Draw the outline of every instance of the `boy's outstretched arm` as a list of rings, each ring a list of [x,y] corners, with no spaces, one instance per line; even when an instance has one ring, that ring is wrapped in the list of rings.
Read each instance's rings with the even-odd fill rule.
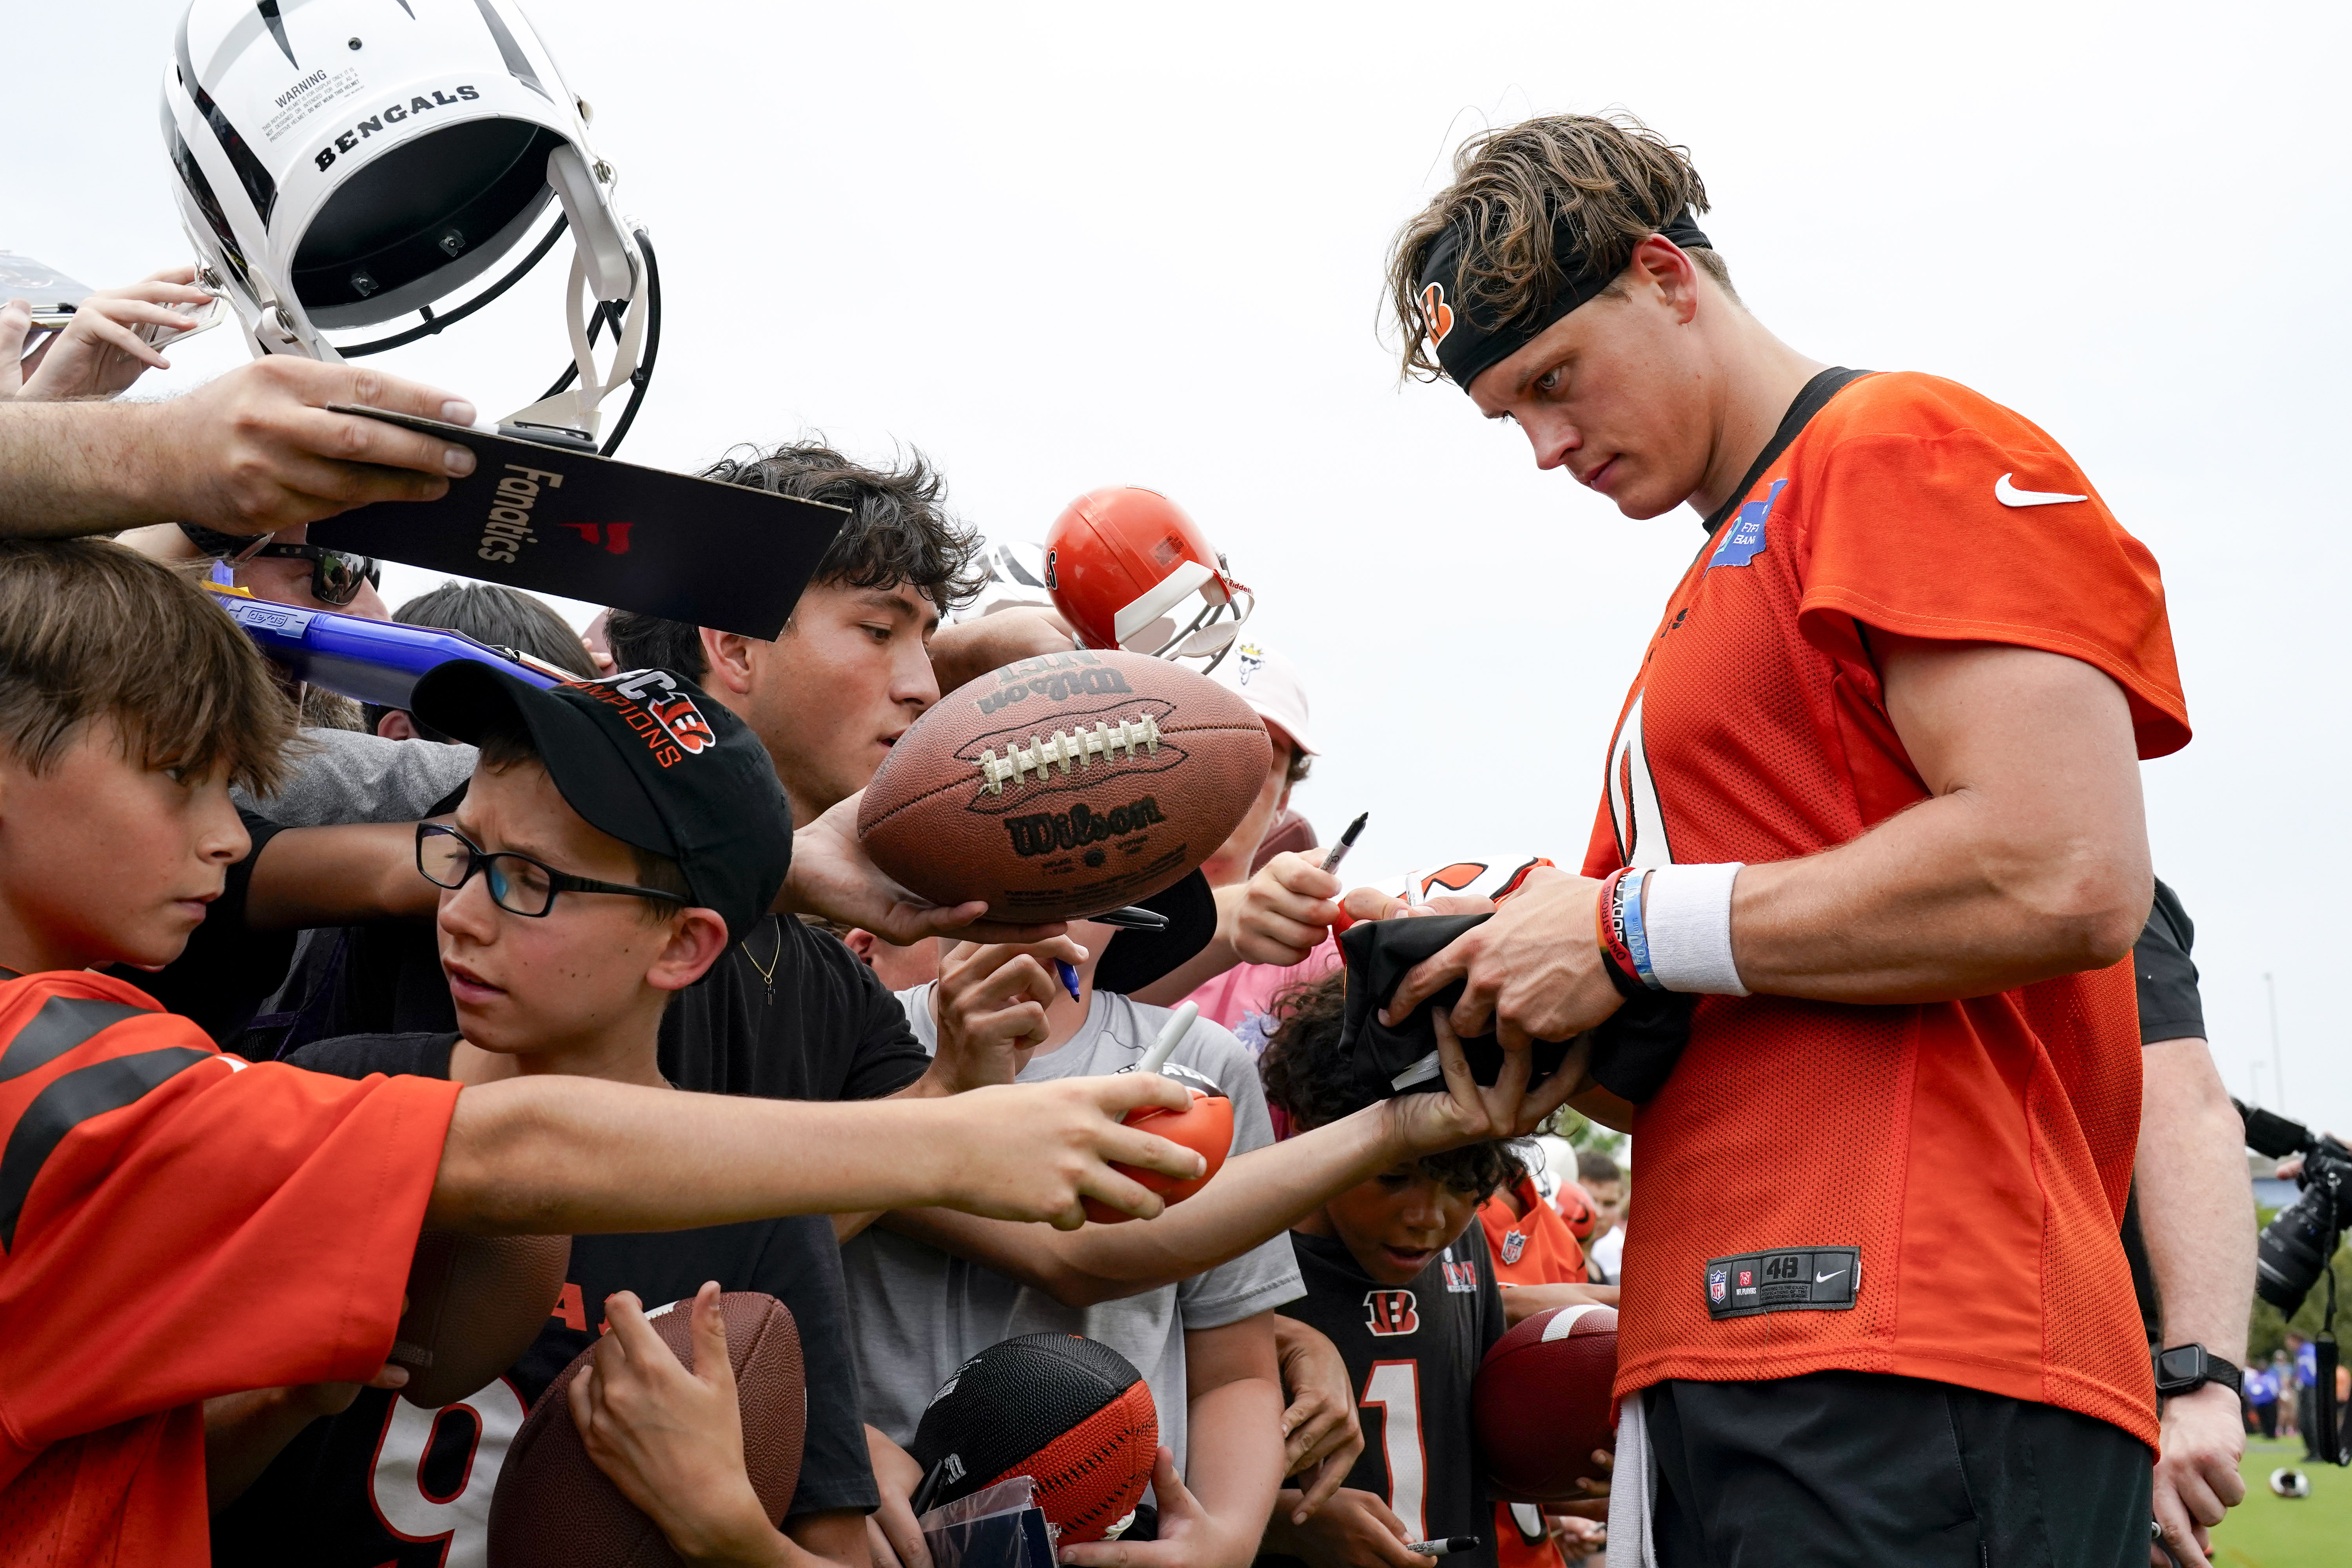
[[[945,1099],[843,1103],[789,1102],[644,1089],[572,1077],[527,1077],[465,1089],[457,1098],[425,1219],[427,1227],[491,1234],[583,1234],[679,1229],[788,1215],[944,1205],[996,1218],[1078,1226],[1087,1195],[1141,1217],[1160,1212],[1160,1197],[1109,1167],[1111,1161],[1189,1179],[1203,1167],[1196,1152],[1118,1122],[1128,1110],[1190,1105],[1188,1090],[1158,1075],[1135,1074],[984,1089]]]

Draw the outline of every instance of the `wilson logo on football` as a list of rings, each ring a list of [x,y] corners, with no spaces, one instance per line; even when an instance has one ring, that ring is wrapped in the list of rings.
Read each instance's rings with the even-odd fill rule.
[[[1454,325],[1454,313],[1445,300],[1443,285],[1433,281],[1424,289],[1421,301],[1421,310],[1428,342],[1433,349],[1441,344]]]
[[[1364,1299],[1368,1331],[1375,1336],[1410,1335],[1417,1331],[1419,1325],[1416,1293],[1409,1289],[1377,1289],[1367,1293]]]

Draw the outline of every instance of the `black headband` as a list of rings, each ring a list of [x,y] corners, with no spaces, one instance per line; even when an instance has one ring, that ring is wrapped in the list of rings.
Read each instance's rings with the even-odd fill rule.
[[[1480,373],[1515,353],[1562,317],[1601,292],[1622,269],[1623,262],[1604,270],[1586,259],[1541,304],[1504,323],[1485,320],[1465,306],[1458,277],[1466,235],[1463,225],[1446,229],[1431,247],[1421,270],[1419,298],[1423,329],[1446,374],[1465,391]],[[1711,247],[1687,206],[1656,232],[1683,248]],[[1553,232],[1553,254],[1564,264],[1577,260],[1568,226],[1556,216]]]

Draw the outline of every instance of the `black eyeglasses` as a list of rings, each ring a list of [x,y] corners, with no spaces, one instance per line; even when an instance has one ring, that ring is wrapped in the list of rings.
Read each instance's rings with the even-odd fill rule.
[[[478,871],[484,874],[493,901],[501,909],[521,916],[538,918],[548,915],[558,892],[605,893],[640,897],[684,905],[688,900],[670,892],[593,879],[558,871],[530,857],[513,852],[485,852],[451,826],[422,822],[417,826],[416,858],[419,870],[431,883],[447,889],[459,889]]]
[[[308,560],[311,565],[311,592],[320,602],[339,606],[347,605],[355,598],[362,584],[380,587],[382,570],[375,559],[356,553],[310,544],[285,544],[270,542],[254,552],[256,556]]]

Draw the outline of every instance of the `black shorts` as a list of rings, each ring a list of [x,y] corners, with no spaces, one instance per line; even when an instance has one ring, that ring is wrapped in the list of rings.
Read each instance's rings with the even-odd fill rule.
[[[1829,1371],[1786,1380],[1747,1383],[1667,1382],[1645,1391],[1645,1412],[1659,1481],[1653,1534],[1661,1568],[2145,1568],[2148,1551],[2153,1455],[2137,1437],[2108,1423],[2065,1409],[1920,1379]]]

